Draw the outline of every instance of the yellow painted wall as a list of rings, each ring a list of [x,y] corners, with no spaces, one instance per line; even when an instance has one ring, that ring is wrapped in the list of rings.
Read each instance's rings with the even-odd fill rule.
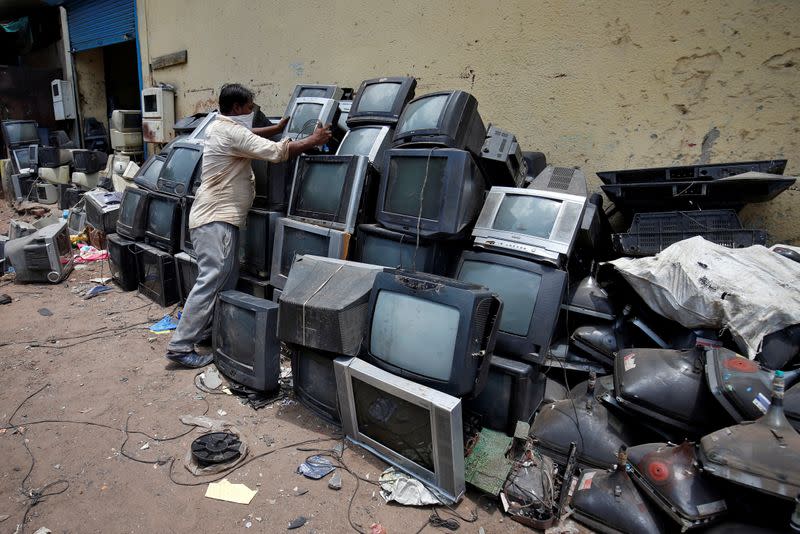
[[[104,57],[102,48],[96,48],[76,53],[73,57],[78,93],[76,98],[79,106],[81,118],[94,117],[104,125],[108,132],[106,89],[104,67]],[[82,122],[80,128],[84,127]]]
[[[553,164],[582,167],[597,188],[596,170],[784,157],[790,159],[787,173],[800,174],[800,0],[602,0],[500,1],[478,0],[395,1],[375,0],[277,1],[231,0],[218,2],[137,0],[146,83],[148,58],[187,49],[187,64],[154,71],[150,82],[169,82],[177,87],[177,117],[214,107],[221,84],[236,81],[255,89],[258,101],[268,114],[281,114],[295,83],[332,83],[356,87],[362,79],[385,75],[415,75],[418,80],[417,94],[442,89],[464,89],[478,97],[482,119],[515,132],[524,149],[544,151]],[[766,226],[776,240],[800,244],[799,186],[770,202],[745,209],[745,223]]]

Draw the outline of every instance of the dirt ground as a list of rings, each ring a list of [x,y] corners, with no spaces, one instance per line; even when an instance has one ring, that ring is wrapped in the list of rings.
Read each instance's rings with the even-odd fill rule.
[[[176,368],[163,358],[168,336],[151,334],[146,327],[169,312],[134,292],[121,292],[117,287],[88,301],[80,295],[94,284],[88,279],[108,275],[107,265],[93,264],[72,273],[66,281],[56,285],[16,285],[7,278],[0,280],[0,294],[9,294],[14,302],[0,307],[0,427],[7,427],[10,416],[19,429],[0,429],[0,532],[15,532],[32,501],[23,491],[49,486],[40,502],[28,510],[24,533],[46,527],[55,533],[126,532],[282,532],[299,515],[309,519],[296,533],[336,533],[354,531],[347,518],[367,532],[372,523],[381,523],[389,534],[416,532],[425,525],[431,511],[385,503],[374,485],[363,480],[356,491],[356,479],[344,471],[341,491],[329,490],[326,479],[315,482],[294,472],[313,448],[330,449],[340,442],[336,431],[293,400],[277,403],[256,411],[233,396],[203,394],[193,384],[197,371]],[[167,441],[158,441],[187,432],[179,416],[204,414],[236,424],[253,456],[270,452],[227,477],[259,491],[248,506],[204,498],[207,485],[183,468],[184,457],[198,431]],[[475,523],[461,522],[460,532],[532,532],[507,518],[486,500],[471,491],[456,509],[464,518],[477,509]],[[348,467],[361,476],[375,482],[386,465],[359,448],[347,448],[343,458]],[[0,233],[5,233],[11,210],[0,199]],[[122,455],[126,421],[130,430],[150,435],[130,433],[124,451],[141,463]],[[197,486],[179,486],[170,480],[170,472],[176,481]],[[423,532],[446,531],[427,525]],[[78,421],[107,425],[91,426]]]

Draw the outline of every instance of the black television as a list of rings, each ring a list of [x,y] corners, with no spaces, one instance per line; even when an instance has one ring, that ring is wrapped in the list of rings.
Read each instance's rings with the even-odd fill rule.
[[[154,155],[149,158],[139,169],[134,177],[133,181],[138,186],[153,191],[157,191],[157,184],[159,176],[166,160],[166,156]]]
[[[72,153],[70,150],[56,147],[39,147],[38,152],[38,163],[39,167],[52,168],[57,168],[61,166],[68,165],[72,162]]]
[[[213,331],[214,361],[221,372],[231,379],[257,391],[274,391],[279,388],[280,366],[280,347],[277,337],[278,304],[234,290],[220,292],[215,305]]]
[[[77,204],[82,198],[85,192],[77,186],[70,184],[57,184],[59,195],[59,200],[58,207],[62,210],[68,210]]]
[[[90,174],[99,172],[105,168],[108,156],[107,154],[98,150],[76,149],[72,151],[73,169],[76,172],[80,172]]]
[[[197,257],[191,240],[191,236],[189,228],[189,219],[195,196],[188,195],[183,198],[181,210],[181,227],[179,241],[179,247],[181,251],[193,257]]]
[[[157,179],[156,186],[157,191],[178,196],[183,196],[190,192],[195,185],[199,184],[202,165],[203,143],[184,141],[175,144],[165,162]]]
[[[478,103],[474,96],[464,91],[455,90],[431,93],[416,98],[407,104],[398,120],[393,139],[393,146],[418,145],[447,147],[467,150],[476,156],[480,154],[486,135],[486,129],[478,111]]]
[[[370,298],[369,325],[366,338],[368,360],[378,367],[397,375],[457,397],[474,396],[480,393],[487,378],[503,306],[502,301],[489,290],[483,287],[439,276],[400,270],[388,269],[377,275]]]
[[[337,150],[336,155],[341,156],[355,155],[358,156],[367,156],[369,161],[378,172],[382,171],[382,166],[385,152],[390,146],[393,131],[390,127],[378,125],[362,125],[351,129],[345,135]]]
[[[362,224],[357,227],[355,259],[360,262],[370,264],[447,276],[451,274],[453,266],[460,250],[461,242],[431,240],[389,230],[377,224]]]
[[[684,181],[710,181],[749,172],[757,172],[773,174],[783,174],[787,163],[786,159],[774,159],[770,160],[735,162],[666,167],[632,169],[596,172],[604,184],[627,184]]]
[[[111,192],[100,189],[95,189],[84,194],[83,198],[87,224],[106,234],[115,233],[116,227],[122,197],[122,193],[116,192]]]
[[[39,139],[36,121],[22,120],[5,120],[0,122],[2,128],[3,138],[7,147],[13,148],[22,145],[39,144]]]
[[[370,168],[367,156],[302,155],[298,160],[289,203],[288,216],[303,221],[351,233],[355,231],[356,224],[364,219],[371,182]]]
[[[138,274],[135,250],[134,251],[135,241],[128,239],[118,234],[109,234],[106,239],[106,243],[109,256],[109,267],[113,281],[124,291],[132,291],[137,289],[138,285]]]
[[[353,127],[365,124],[380,124],[393,125],[397,123],[403,110],[408,102],[414,97],[414,91],[416,87],[416,79],[412,77],[384,77],[364,80],[361,84],[354,98],[347,121],[348,126]]]
[[[181,224],[181,199],[174,196],[152,192],[148,197],[147,223],[145,230],[145,239],[147,243],[173,254],[179,247]]]
[[[335,358],[341,356],[334,353],[325,352],[298,345],[288,345],[291,356],[293,387],[296,398],[306,407],[314,413],[330,423],[340,425],[341,421],[339,411],[337,386],[333,363]]]
[[[297,99],[300,98],[321,98],[338,100],[342,98],[343,94],[343,90],[336,85],[310,84],[299,84],[296,85],[290,98],[283,116],[289,116]]]
[[[137,266],[139,292],[146,297],[164,307],[171,306],[179,301],[178,283],[175,260],[172,254],[143,243],[138,242],[134,244]]]
[[[295,166],[297,159],[293,159],[276,163],[254,160],[253,163],[258,164],[253,167],[255,179],[255,196],[252,207],[269,211],[286,211],[289,200]]]
[[[128,186],[123,193],[118,215],[116,226],[116,231],[120,236],[136,240],[144,239],[147,220],[148,206],[148,191],[144,189],[130,186]]]
[[[196,281],[198,274],[198,269],[197,260],[183,252],[175,253],[176,268],[178,280],[180,302],[184,304]]]
[[[491,365],[484,389],[478,396],[465,402],[464,409],[480,416],[482,427],[487,428],[513,436],[518,421],[529,423],[543,401],[546,384],[546,376],[535,367],[525,363],[508,359],[496,355],[492,356]]]
[[[240,233],[241,247],[241,265],[242,269],[263,278],[268,278],[271,266],[271,259],[275,230],[278,219],[282,217],[282,213],[255,209],[251,209],[248,214],[245,228]]]
[[[381,178],[376,205],[376,220],[389,229],[430,238],[460,238],[469,232],[479,213],[483,203],[486,186],[485,180],[469,152],[457,149],[408,148],[388,150]]]
[[[548,265],[506,255],[483,252],[464,251],[461,255],[455,277],[459,280],[487,287],[503,300],[503,312],[498,329],[496,345],[499,353],[538,364],[548,353],[558,320],[568,281],[568,273]]]

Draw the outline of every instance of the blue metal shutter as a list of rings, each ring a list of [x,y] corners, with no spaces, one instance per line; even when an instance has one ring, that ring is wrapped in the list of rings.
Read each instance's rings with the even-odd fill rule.
[[[135,39],[135,15],[134,0],[71,0],[66,3],[69,31],[72,51],[76,52],[122,42]]]

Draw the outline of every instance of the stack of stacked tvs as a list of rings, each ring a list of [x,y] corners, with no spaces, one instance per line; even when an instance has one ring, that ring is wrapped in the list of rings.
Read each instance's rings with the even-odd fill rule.
[[[71,178],[70,169],[70,165],[72,161],[72,154],[70,150],[56,147],[40,147],[38,151],[38,174],[41,179],[52,184],[69,184]]]
[[[106,167],[108,155],[106,153],[96,150],[91,150],[77,149],[72,151],[73,169],[72,178],[72,182],[86,189],[92,189],[98,186],[100,179],[100,171]]]
[[[140,110],[114,110],[109,121],[111,143],[113,150],[117,153],[124,153],[128,154],[141,152],[143,147],[142,122],[142,115]]]

